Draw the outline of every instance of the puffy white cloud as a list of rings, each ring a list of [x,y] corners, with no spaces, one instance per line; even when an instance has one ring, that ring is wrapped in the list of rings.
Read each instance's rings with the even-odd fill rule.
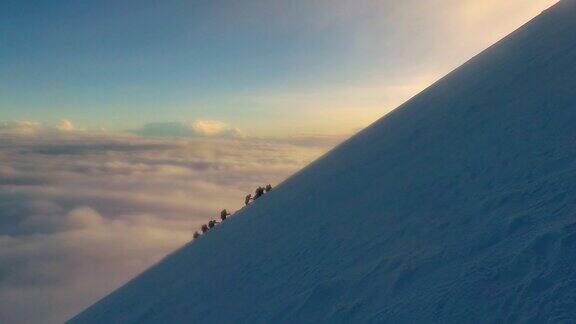
[[[70,120],[64,119],[62,119],[58,124],[56,127],[57,130],[64,132],[70,132],[75,130],[75,128],[73,124]]]
[[[0,126],[0,134],[2,133],[6,134],[6,133],[10,134],[21,135],[34,135],[44,128],[40,123],[29,121],[11,121],[9,122],[3,122]]]
[[[233,128],[222,122],[213,120],[197,120],[191,123],[191,127],[195,133],[205,136],[213,136],[236,137],[240,137],[242,134],[240,130],[236,128]]]
[[[146,124],[140,129],[134,132],[140,135],[164,137],[199,137],[222,138],[243,138],[243,133],[238,128],[234,128],[223,122],[214,120],[197,120],[192,122],[159,122]]]
[[[63,119],[55,125],[50,125],[33,121],[25,120],[4,122],[0,123],[0,134],[6,135],[25,136],[33,136],[41,134],[50,134],[52,135],[60,133],[67,133],[75,131],[76,129],[72,122],[67,119]]]
[[[151,138],[132,135],[90,134],[83,132],[49,132],[45,133],[21,132],[38,124],[24,124],[9,126],[28,136],[0,136],[0,228],[0,323],[56,323],[64,321],[189,240],[194,230],[210,219],[217,217],[220,209],[233,210],[242,206],[244,195],[259,185],[279,182],[328,149],[312,138],[278,140],[250,139],[224,139],[211,136],[199,138]],[[211,134],[223,132],[218,124],[205,123],[196,125],[197,131]]]
[[[63,217],[62,223],[66,229],[74,229],[95,228],[99,227],[103,224],[103,219],[101,215],[93,209],[88,207],[80,207],[72,210]]]

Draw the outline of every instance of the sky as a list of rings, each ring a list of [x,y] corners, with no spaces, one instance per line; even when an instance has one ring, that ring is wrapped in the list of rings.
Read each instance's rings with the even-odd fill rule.
[[[555,2],[551,0],[403,0],[233,1],[174,0],[76,1],[30,1],[4,0],[0,5],[0,121],[31,121],[54,124],[65,118],[83,129],[136,130],[150,123],[189,123],[198,120],[214,120],[229,124],[253,136],[279,136],[301,134],[345,134],[363,128]]]
[[[232,212],[242,206],[245,195],[259,185],[279,183],[358,130],[365,127],[554,3],[550,0],[433,0],[197,1],[170,0],[160,1],[26,1],[4,0],[0,2],[0,323],[61,323],[190,240],[193,231],[226,208]]]

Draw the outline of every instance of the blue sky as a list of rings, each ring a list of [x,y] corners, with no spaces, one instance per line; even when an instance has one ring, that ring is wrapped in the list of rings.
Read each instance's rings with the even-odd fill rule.
[[[177,0],[155,1],[7,1],[0,3],[0,121],[30,120],[52,124],[67,118],[82,128],[135,129],[147,123],[191,121],[199,119],[220,120],[250,133],[275,134],[298,133],[346,133],[365,126],[555,2],[551,0],[478,1],[474,0],[344,1],[191,1]]]

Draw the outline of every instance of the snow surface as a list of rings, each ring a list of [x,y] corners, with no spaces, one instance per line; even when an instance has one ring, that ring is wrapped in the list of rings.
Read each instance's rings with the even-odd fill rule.
[[[564,0],[308,167],[216,229],[176,252],[70,321],[74,323],[256,323],[427,322],[452,323],[483,322],[576,322],[576,0]]]

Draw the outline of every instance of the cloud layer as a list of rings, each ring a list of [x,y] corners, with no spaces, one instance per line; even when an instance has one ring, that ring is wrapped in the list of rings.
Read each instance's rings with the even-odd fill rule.
[[[30,136],[44,134],[63,133],[75,131],[75,127],[71,121],[66,119],[62,119],[57,125],[51,126],[37,122],[33,121],[16,121],[4,122],[0,123],[0,135],[10,136],[15,135],[26,136]]]
[[[271,141],[233,137],[219,138],[215,134],[224,134],[219,124],[197,124],[195,131],[208,136],[200,138],[152,138],[133,135],[91,134],[75,131],[71,123],[63,122],[52,128],[29,122],[3,124],[0,128],[0,290],[0,323],[52,323],[61,322],[81,310],[190,239],[192,233],[199,225],[216,216],[221,208],[235,209],[241,206],[244,195],[260,184],[277,183],[325,151],[331,141],[308,138]]]

